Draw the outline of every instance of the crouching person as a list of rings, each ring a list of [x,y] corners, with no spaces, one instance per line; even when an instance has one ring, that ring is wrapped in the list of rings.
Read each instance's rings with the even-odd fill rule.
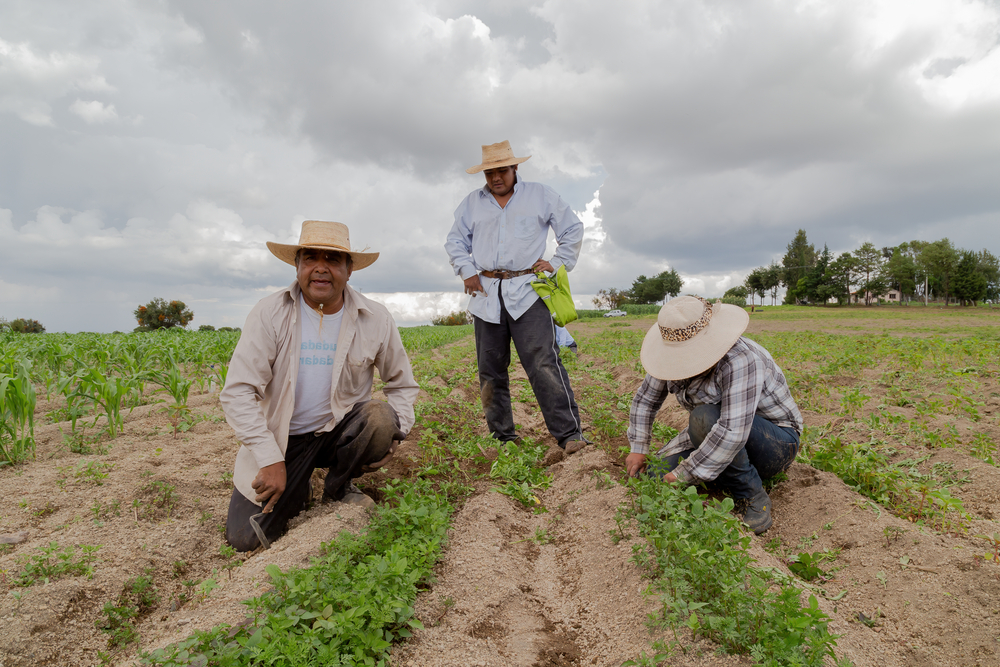
[[[709,482],[732,495],[745,523],[758,535],[772,526],[771,501],[761,482],[788,468],[798,452],[803,420],[781,370],[764,347],[742,336],[750,319],[744,309],[735,306],[709,303],[699,297],[686,296],[671,300],[660,309],[657,323],[649,330],[642,345],[640,358],[647,375],[632,401],[628,433],[631,449],[625,463],[631,477],[642,472],[686,484]],[[690,413],[688,426],[653,457],[649,457],[652,423],[668,394],[674,393],[679,404]]]
[[[228,421],[242,444],[235,459],[234,484],[226,526],[226,538],[238,551],[249,551],[261,544],[267,547],[287,530],[288,521],[304,509],[310,497],[310,478],[314,468],[328,468],[323,498],[367,506],[375,505],[351,480],[387,464],[415,421],[413,407],[418,391],[397,327],[385,307],[362,296],[346,284],[354,271],[367,267],[377,259],[379,253],[351,252],[347,227],[337,222],[305,221],[298,245],[267,244],[274,256],[296,267],[297,278],[290,286],[261,300],[250,312],[230,364],[226,383],[220,397]],[[374,369],[385,383],[386,401],[371,400]]]

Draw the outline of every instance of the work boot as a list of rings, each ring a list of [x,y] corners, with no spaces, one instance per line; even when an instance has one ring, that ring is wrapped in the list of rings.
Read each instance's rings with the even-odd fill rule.
[[[566,441],[563,446],[566,456],[572,455],[582,449],[587,445],[592,443],[583,436],[579,436]]]
[[[375,507],[376,503],[372,498],[365,494],[350,480],[345,487],[345,496],[339,501],[348,504],[358,505],[369,509]]]
[[[753,497],[746,499],[741,499],[739,502],[743,510],[742,520],[756,535],[760,535],[771,527],[773,521],[771,513],[771,500],[765,490],[762,487]]]

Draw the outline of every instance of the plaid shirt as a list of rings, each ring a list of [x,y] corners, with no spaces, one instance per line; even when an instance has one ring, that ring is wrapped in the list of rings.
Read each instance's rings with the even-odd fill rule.
[[[675,394],[679,404],[690,412],[701,404],[721,404],[721,415],[700,446],[672,471],[683,482],[711,481],[715,479],[729,464],[747,441],[755,414],[760,415],[778,426],[794,428],[801,436],[803,420],[781,370],[767,351],[752,340],[741,337],[714,367],[697,376],[678,381],[659,380],[647,374],[631,405],[628,435],[632,453],[649,454],[653,420],[669,393]],[[662,457],[690,450],[693,446],[686,428],[657,453]]]

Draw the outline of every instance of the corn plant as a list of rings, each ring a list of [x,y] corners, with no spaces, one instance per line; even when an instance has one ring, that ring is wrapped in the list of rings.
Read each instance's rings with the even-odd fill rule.
[[[174,402],[167,407],[169,417],[174,430],[172,435],[176,436],[182,424],[190,414],[190,409],[188,405],[188,399],[192,381],[184,377],[178,364],[171,363],[167,371],[160,371],[153,376],[153,382],[162,386],[157,392],[168,392]],[[173,362],[172,356],[169,361]]]
[[[111,438],[116,438],[124,427],[124,420],[121,411],[126,398],[138,392],[141,384],[147,378],[145,373],[128,377],[116,376],[106,374],[97,368],[91,368],[81,376],[78,390],[80,394],[91,400],[102,408],[108,420],[108,433]]]
[[[16,374],[0,373],[0,466],[21,462],[34,455],[35,446],[34,435],[34,413],[36,402],[36,396],[27,363],[22,362]]]

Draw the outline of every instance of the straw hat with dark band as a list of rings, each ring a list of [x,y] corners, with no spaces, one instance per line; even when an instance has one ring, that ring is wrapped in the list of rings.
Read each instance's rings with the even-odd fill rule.
[[[482,146],[482,164],[466,169],[467,173],[472,174],[478,173],[486,170],[519,164],[528,160],[531,156],[519,158],[514,156],[509,141],[505,140],[495,144]]]
[[[650,328],[642,344],[640,358],[642,365],[649,374],[661,380],[679,380],[695,376],[711,368],[728,352],[745,330],[749,322],[749,315],[744,309],[728,304],[710,304],[700,297],[682,296],[671,300],[660,309],[656,324]]]
[[[379,256],[379,252],[359,252],[350,250],[349,231],[347,226],[339,222],[308,220],[302,223],[299,244],[293,245],[267,242],[268,249],[278,258],[291,265],[295,266],[295,255],[300,248],[309,248],[330,251],[339,251],[350,255],[352,259],[352,270],[360,270],[374,263]]]

